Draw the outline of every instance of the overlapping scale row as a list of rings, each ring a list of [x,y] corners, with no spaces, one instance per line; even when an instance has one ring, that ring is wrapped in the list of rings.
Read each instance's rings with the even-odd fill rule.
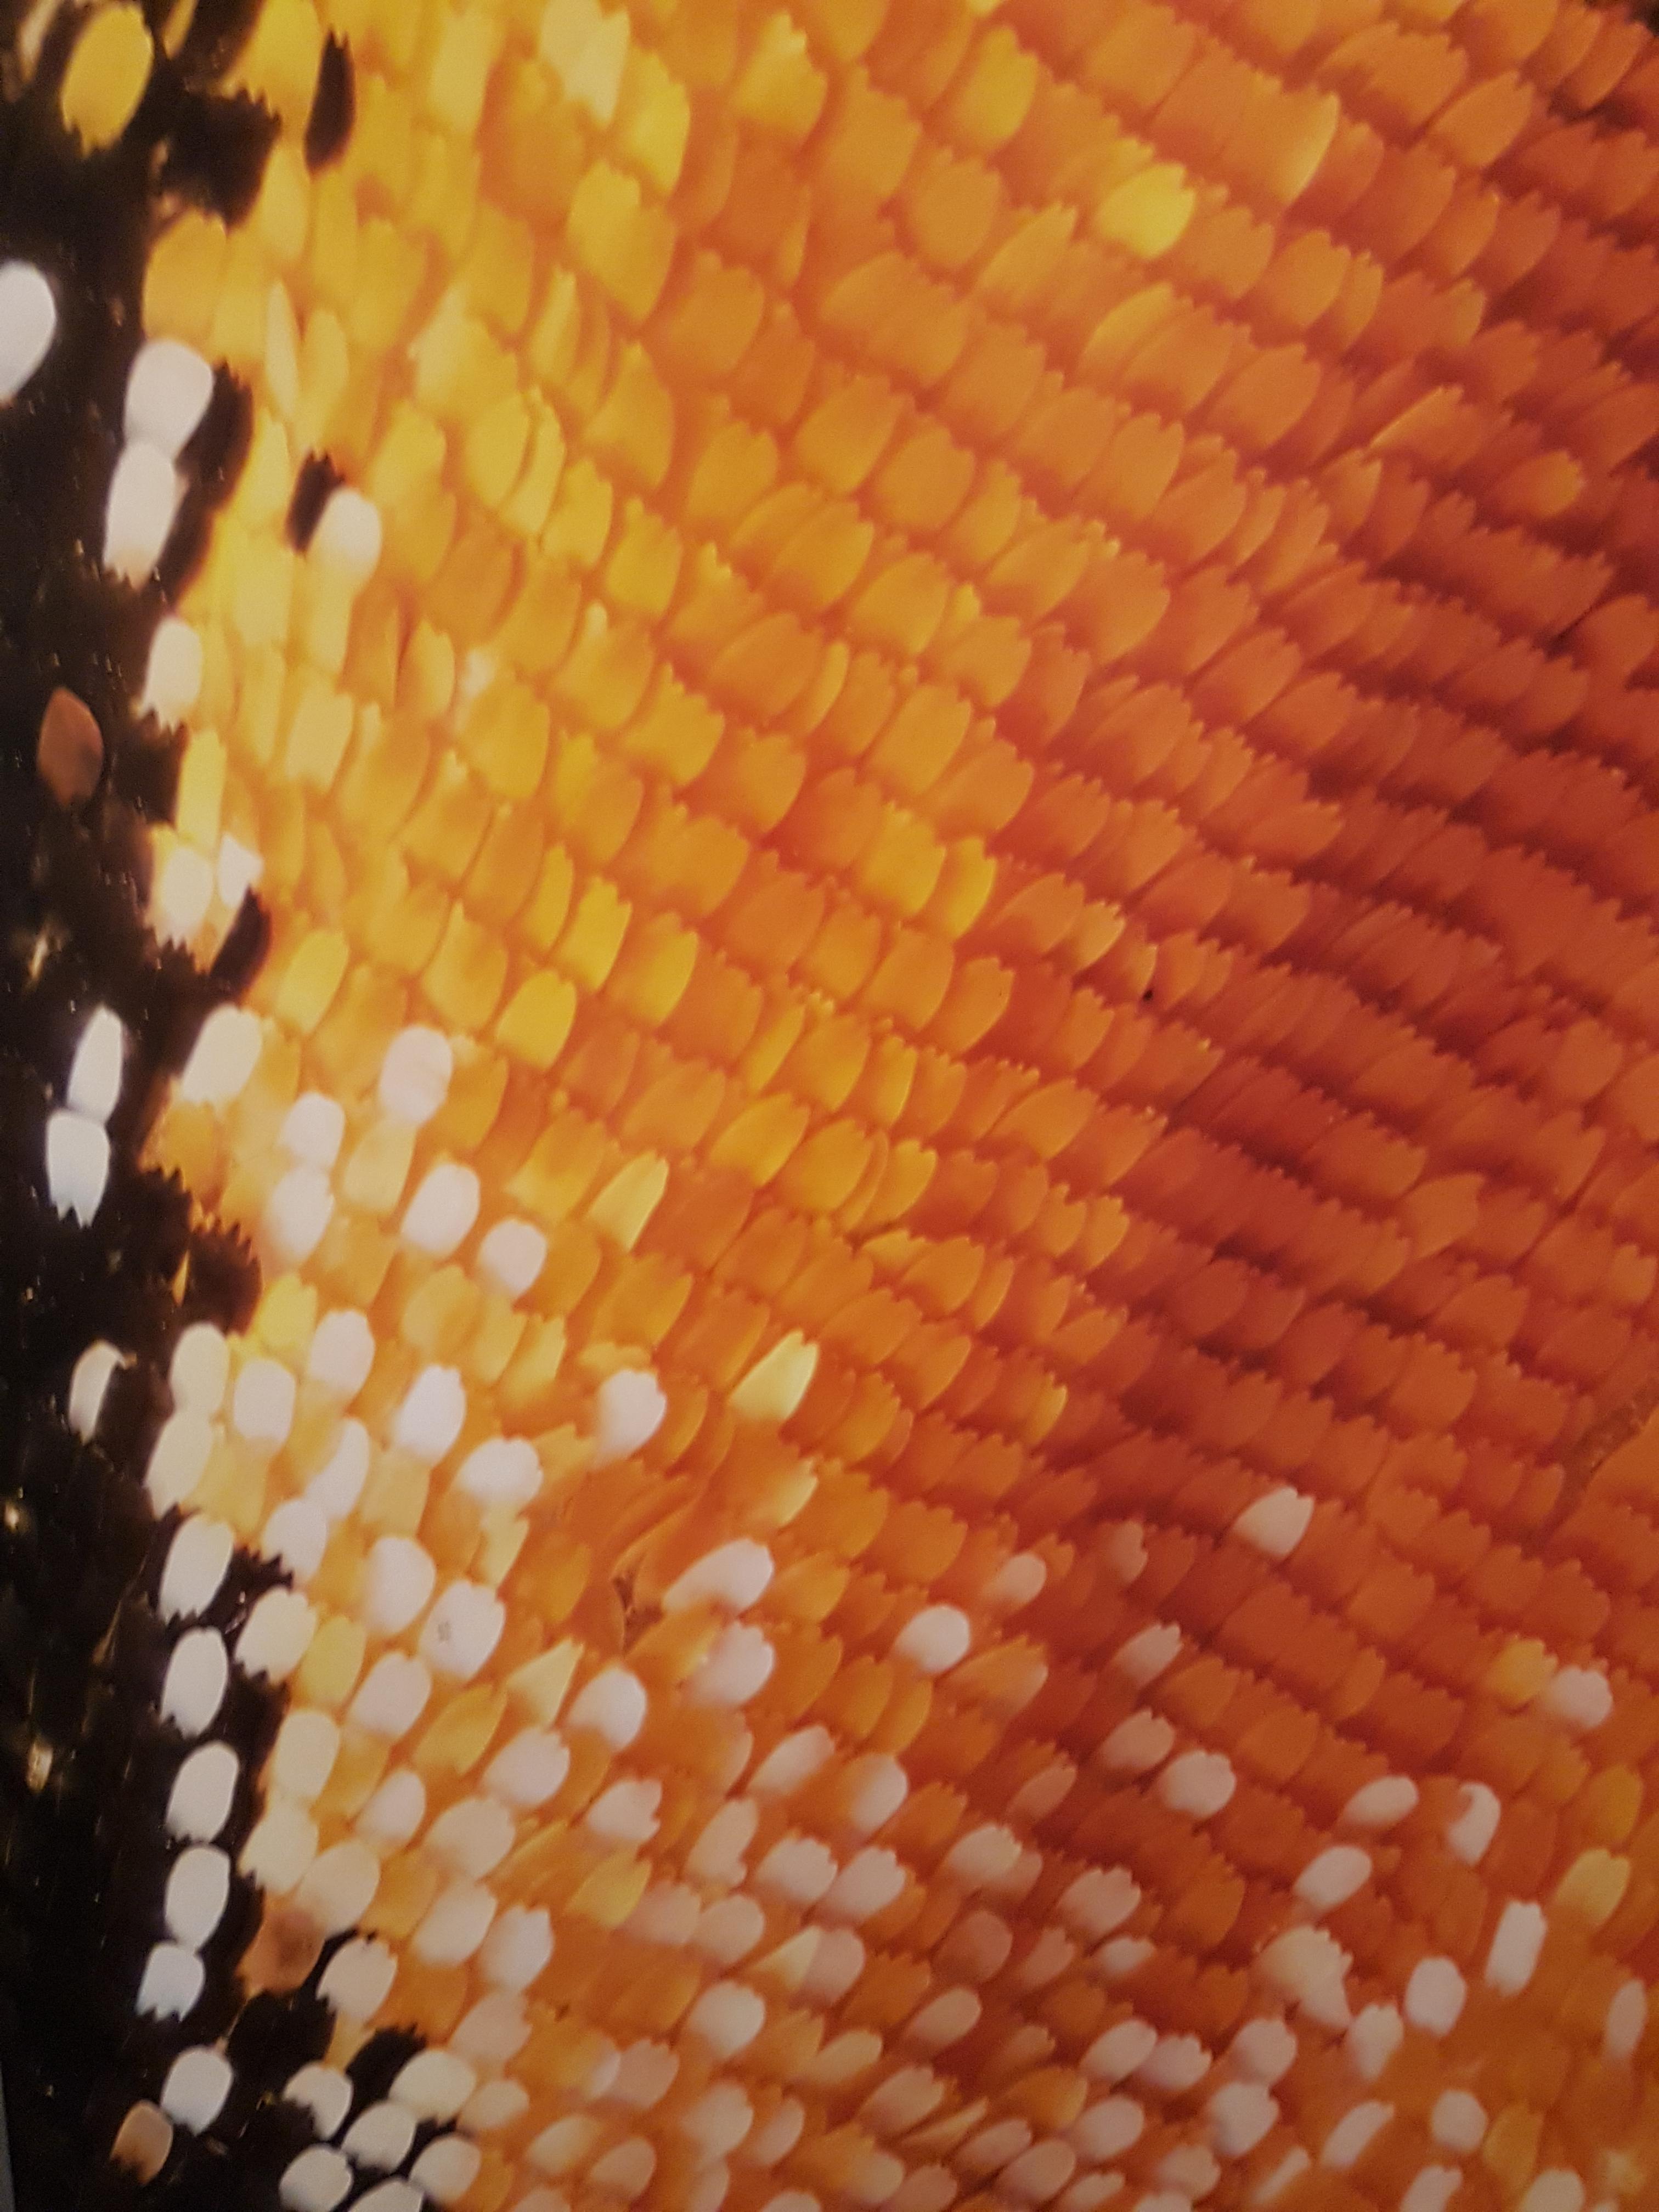
[[[246,464],[150,672],[158,710],[189,733],[148,895],[155,933],[210,964],[251,888],[271,916],[272,951],[246,1000],[206,1022],[160,1112],[150,1157],[258,1253],[264,1287],[246,1333],[191,1339],[142,1478],[170,1544],[150,1604],[169,1641],[162,1718],[193,1742],[234,1682],[280,1684],[286,1703],[234,1862],[193,1751],[144,2002],[180,2024],[180,2055],[115,2139],[122,2185],[161,2202],[184,2137],[283,2148],[270,2185],[289,2208],[995,2209],[1640,2207],[1659,2186],[1647,2001],[1659,1921],[1655,1611],[1659,933],[1652,923],[1659,53],[1630,15],[1567,0],[270,0],[232,25],[227,79],[281,125],[242,221],[187,208],[156,238],[104,557],[142,577],[168,539],[178,410],[220,368],[252,395]],[[86,136],[204,12],[92,15],[60,95]],[[301,2067],[290,2028],[189,2036],[203,1956],[233,1936],[250,2018],[325,2022]]]

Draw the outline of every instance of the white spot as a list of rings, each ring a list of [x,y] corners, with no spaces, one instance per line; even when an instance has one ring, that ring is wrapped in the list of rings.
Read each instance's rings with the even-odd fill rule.
[[[307,1376],[346,1403],[356,1396],[372,1370],[376,1346],[374,1334],[365,1315],[355,1309],[332,1310],[323,1317],[313,1334],[307,1358]]]
[[[1488,2124],[1486,2112],[1478,2100],[1468,2091],[1455,2089],[1443,2092],[1435,2102],[1429,2121],[1431,2136],[1437,2146],[1463,2156],[1477,2151],[1486,2135]]]
[[[1097,1756],[1102,1765],[1110,1770],[1136,1773],[1150,1772],[1158,1767],[1172,1752],[1176,1737],[1171,1725],[1161,1716],[1144,1709],[1137,1709],[1118,1724],[1100,1746]]]
[[[1366,1784],[1352,1796],[1340,1817],[1347,1826],[1379,1832],[1393,1826],[1413,1811],[1419,1799],[1416,1784],[1404,1776],[1389,1775]]]
[[[240,1872],[272,1895],[286,1895],[298,1884],[316,1856],[319,1838],[315,1824],[301,1806],[276,1792],[269,1797],[264,1813],[249,1837],[238,1862]]]
[[[1295,2034],[1281,2019],[1260,2015],[1243,2023],[1232,2039],[1228,2055],[1238,2070],[1251,2079],[1270,2087],[1282,2078],[1297,2058],[1298,2045]]]
[[[587,2172],[587,2182],[605,2197],[611,2197],[629,2204],[637,2200],[651,2183],[657,2165],[654,2147],[644,2137],[634,2136],[617,2144],[593,2161]]]
[[[489,1930],[479,1956],[479,1965],[486,1978],[501,1988],[516,1990],[526,1989],[536,1980],[553,1956],[554,1942],[548,1911],[513,1907],[501,1913]]]
[[[499,1506],[514,1510],[530,1503],[540,1490],[543,1476],[541,1462],[532,1444],[524,1437],[496,1437],[477,1446],[463,1461],[455,1477],[459,1486],[486,1506]]]
[[[1372,2142],[1394,2117],[1394,2106],[1385,2102],[1370,2100],[1352,2108],[1330,2131],[1320,2153],[1320,2163],[1335,2170],[1346,2170],[1355,2165]]]
[[[1486,1784],[1477,1782],[1461,1784],[1457,1812],[1445,1828],[1447,1845],[1462,1863],[1471,1866],[1478,1864],[1492,1841],[1499,1824],[1501,1808],[1496,1794]]]
[[[939,1605],[927,1607],[913,1616],[893,1643],[894,1656],[902,1658],[925,1675],[939,1675],[958,1664],[971,1646],[971,1626],[965,1614],[954,1606]]]
[[[1053,2137],[1036,2143],[1012,2160],[997,2177],[998,2194],[1023,2205],[1037,2206],[1048,2203],[1070,2179],[1077,2168],[1077,2155],[1070,2146]]]
[[[465,1420],[466,1395],[458,1370],[431,1364],[420,1372],[399,1407],[393,1427],[393,1443],[428,1466],[434,1466],[453,1447]]]
[[[356,1939],[343,1945],[331,1960],[318,1984],[320,1996],[348,2021],[364,2021],[372,2017],[386,2000],[397,1973],[397,1959],[386,1945],[371,1939]]]
[[[1119,1936],[1109,1940],[1094,1953],[1092,1961],[1107,1981],[1122,1980],[1134,1975],[1153,1955],[1155,1948],[1150,1941],[1143,1937]]]
[[[641,1449],[659,1431],[666,1414],[667,1400],[655,1376],[647,1370],[623,1369],[604,1379],[596,1394],[595,1462],[601,1465],[623,1459]]]
[[[195,1617],[210,1605],[222,1585],[230,1563],[234,1542],[233,1532],[227,1524],[195,1514],[181,1522],[168,1549],[159,1588],[159,1611],[163,1620]]]
[[[143,441],[174,461],[202,421],[212,396],[215,374],[208,362],[190,348],[171,338],[149,340],[140,349],[129,373],[125,406],[125,434],[129,444]]]
[[[1115,1653],[1113,1662],[1117,1670],[1137,1686],[1145,1686],[1166,1671],[1179,1654],[1182,1641],[1179,1627],[1169,1623],[1152,1623],[1128,1639]]]
[[[70,1428],[83,1442],[90,1442],[96,1430],[108,1385],[118,1369],[131,1363],[125,1354],[101,1339],[89,1346],[80,1356],[72,1372],[67,1401],[67,1416]]]
[[[1606,1677],[1596,1670],[1578,1667],[1563,1667],[1555,1673],[1539,1698],[1540,1706],[1571,1729],[1588,1732],[1602,1725],[1613,1712],[1613,1693]]]
[[[302,1094],[289,1109],[282,1126],[278,1139],[284,1150],[299,1163],[327,1173],[337,1162],[345,1132],[345,1113],[337,1100],[313,1090]]]
[[[1570,2169],[1557,2167],[1547,2169],[1535,2176],[1521,2199],[1516,2212],[1582,2212],[1585,2196],[1584,2185],[1579,2175]]]
[[[843,1868],[823,1901],[822,1910],[825,1917],[858,1923],[884,1910],[903,1893],[908,1877],[904,1868],[895,1854],[883,1847],[872,1846],[856,1853]]]
[[[383,2100],[365,2108],[352,2123],[343,2141],[342,2149],[357,2165],[385,2172],[400,2165],[412,2146],[416,2130],[415,2116],[404,2107]]]
[[[819,1929],[817,1943],[799,1990],[803,2000],[825,2010],[840,2002],[862,1977],[866,1958],[866,1948],[860,1938],[848,1927]]]
[[[1257,2205],[1276,2202],[1299,2176],[1309,2170],[1312,2162],[1307,2151],[1298,2145],[1289,2151],[1257,2185],[1250,2201]]]
[[[570,1752],[560,1736],[550,1731],[525,1730],[513,1739],[495,1756],[483,1777],[485,1787],[510,1804],[526,1810],[539,1808],[558,1792],[570,1769]]]
[[[175,1407],[210,1420],[219,1412],[228,1386],[229,1372],[229,1347],[222,1333],[210,1322],[197,1322],[185,1328],[178,1340],[169,1370],[169,1386]]]
[[[1640,1981],[1632,1980],[1623,1983],[1609,2002],[1603,2039],[1604,2056],[1612,2063],[1626,2063],[1632,2057],[1647,2030],[1648,2001],[1645,1988]]]
[[[696,1704],[736,1708],[755,1696],[770,1678],[776,1664],[774,1649],[759,1630],[745,1623],[732,1623],[724,1629],[686,1686],[686,1695]]]
[[[210,1726],[220,1709],[228,1682],[229,1665],[222,1640],[216,1630],[203,1628],[188,1632],[174,1648],[164,1675],[161,1701],[161,1716],[187,1738],[199,1735]]]
[[[238,1376],[232,1399],[232,1422],[238,1433],[249,1442],[276,1448],[286,1441],[293,1423],[297,1387],[292,1372],[276,1360],[262,1358],[249,1360]]]
[[[434,1820],[425,1838],[425,1848],[458,1873],[474,1880],[483,1879],[501,1863],[513,1845],[516,1827],[511,1814],[497,1800],[471,1796],[452,1803]]]
[[[410,2180],[431,2200],[444,2207],[453,2203],[465,2193],[481,2168],[482,2153],[475,2144],[453,2134],[430,2142],[410,2168]]]
[[[205,1969],[193,1951],[169,1942],[153,1947],[147,1959],[135,2004],[138,2015],[167,2019],[181,2019],[188,2015],[198,2000],[205,1980]]]
[[[760,1599],[773,1578],[775,1565],[769,1550],[751,1538],[738,1538],[717,1547],[690,1567],[672,1583],[662,1600],[664,1612],[675,1613],[708,1603],[738,1615]]]
[[[860,1835],[872,1835],[898,1812],[908,1796],[909,1781],[903,1766],[888,1753],[858,1754],[846,1764],[838,1779],[838,1796],[842,1817]]]
[[[396,1652],[383,1653],[356,1692],[348,1714],[352,1722],[368,1733],[396,1741],[417,1721],[428,1699],[432,1687],[430,1674],[420,1660]]]
[[[817,1723],[784,1736],[757,1767],[749,1784],[751,1793],[763,1797],[787,1797],[822,1769],[835,1753],[836,1745],[826,1729]]]
[[[311,2114],[319,2136],[325,2141],[333,2139],[344,2122],[353,2104],[353,2088],[349,2078],[338,2069],[314,2063],[305,2065],[290,2078],[283,2092],[285,2100],[296,2104]]]
[[[301,1498],[287,1499],[270,1514],[260,1539],[261,1555],[281,1565],[299,1584],[307,1583],[320,1567],[330,1533],[327,1517],[312,1499]]]
[[[1429,1957],[1419,1961],[1410,1976],[1405,1995],[1404,2008],[1407,2019],[1413,2026],[1431,2035],[1443,2038],[1456,2024],[1466,2002],[1467,1988],[1461,1972],[1449,1957]]]
[[[110,1146],[106,1133],[100,1123],[63,1109],[51,1114],[46,1127],[46,1161],[49,1196],[59,1216],[72,1216],[82,1227],[89,1225],[95,1216],[106,1186],[110,1163]]]
[[[477,1267],[487,1281],[511,1302],[526,1294],[533,1285],[545,1265],[548,1248],[546,1236],[532,1224],[520,1219],[507,1219],[495,1224],[483,1237],[477,1251]]]
[[[1081,2061],[1083,2071],[1093,2078],[1115,2083],[1127,2078],[1150,2057],[1158,2043],[1157,2031],[1143,2020],[1133,2017],[1116,2023],[1097,2037],[1085,2051]]]
[[[379,1080],[378,1095],[381,1109],[392,1117],[419,1127],[430,1121],[445,1103],[453,1075],[453,1053],[447,1037],[430,1027],[415,1026],[402,1030],[387,1048]]]
[[[286,2212],[334,2212],[349,2193],[354,2179],[350,2166],[338,2152],[314,2144],[295,2158],[284,2170],[279,2184],[279,2198]]]
[[[198,2046],[179,2054],[168,2071],[161,2094],[161,2107],[175,2123],[198,2133],[211,2125],[223,2107],[234,2081],[232,2067],[219,2051]]]
[[[721,1980],[711,1984],[702,1992],[685,2017],[685,2028],[709,2047],[717,2062],[729,2059],[754,2041],[765,2024],[766,2008],[757,1994],[743,1984]]]
[[[754,2123],[754,2108],[737,2082],[718,2081],[714,2083],[679,2114],[678,2125],[696,2147],[699,2163],[727,2156],[744,2141]]]
[[[1235,1794],[1237,1781],[1230,1762],[1219,1753],[1192,1749],[1173,1759],[1158,1777],[1157,1789],[1166,1805],[1195,1822],[1206,1821],[1224,1808]]]
[[[271,1753],[271,1774],[276,1786],[301,1802],[310,1803],[322,1792],[334,1767],[340,1739],[339,1727],[330,1715],[312,1708],[296,1707],[285,1715]]]
[[[216,888],[223,905],[233,912],[239,908],[246,892],[257,884],[264,872],[263,858],[228,834],[222,837],[216,865]]]
[[[647,1711],[647,1692],[636,1676],[623,1667],[611,1665],[588,1680],[573,1702],[565,1720],[571,1729],[595,1732],[614,1749],[623,1749],[635,1740],[644,1725]]]
[[[235,1662],[251,1678],[285,1681],[303,1658],[315,1631],[316,1616],[309,1602],[296,1590],[277,1588],[267,1591],[257,1601],[236,1642]]]
[[[365,581],[380,562],[382,543],[382,526],[378,508],[364,494],[341,485],[331,493],[324,507],[309,545],[310,555],[319,562],[340,572],[355,585]]]
[[[920,2048],[932,2051],[947,2048],[971,2032],[979,2021],[982,2009],[981,2001],[972,1990],[958,1987],[946,1990],[918,2009],[906,2027],[906,2039]]]
[[[941,1864],[940,1872],[970,1893],[996,1884],[1012,1872],[1020,1857],[1021,1840],[1004,1826],[988,1822],[970,1829],[952,1844]]]
[[[1277,1561],[1288,1558],[1303,1540],[1311,1522],[1314,1500],[1289,1486],[1281,1486],[1256,1498],[1237,1516],[1232,1525],[1234,1534],[1259,1552]]]
[[[471,1170],[454,1162],[443,1162],[431,1169],[418,1187],[405,1212],[401,1231],[405,1242],[438,1259],[448,1258],[471,1231],[479,1210],[480,1189],[477,1177]]]
[[[662,1790],[660,1783],[640,1778],[630,1778],[611,1785],[594,1800],[584,1816],[585,1824],[594,1835],[611,1844],[639,1846],[648,1841],[656,1831]]]
[[[496,1909],[496,1900],[489,1890],[480,1884],[458,1883],[441,1893],[418,1924],[410,1941],[416,1956],[434,1966],[459,1966],[473,1955],[486,1937]]]
[[[366,1838],[398,1848],[410,1841],[426,1817],[427,1800],[425,1787],[418,1774],[408,1767],[398,1767],[383,1779],[356,1818],[356,1826]]]
[[[353,2212],[423,2212],[421,2193],[410,2183],[398,2177],[383,2181],[355,2200]]]
[[[101,1123],[106,1121],[119,1098],[125,1053],[125,1031],[118,1017],[106,1006],[95,1008],[82,1030],[72,1060],[64,1100],[70,1110]]]
[[[173,614],[161,619],[153,633],[140,708],[154,714],[166,726],[176,726],[196,703],[200,693],[204,671],[202,639],[190,623]]]
[[[169,1796],[166,1822],[170,1835],[192,1841],[209,1842],[220,1832],[229,1816],[240,1767],[235,1752],[221,1741],[201,1746],[186,1758],[177,1771]]]
[[[326,1175],[316,1167],[302,1164],[292,1169],[278,1181],[269,1198],[261,1221],[261,1235],[269,1255],[279,1270],[299,1267],[316,1251],[332,1218],[335,1201]]]
[[[1428,2165],[1419,2171],[1400,2199],[1400,2212],[1443,2212],[1462,2185],[1463,2176],[1456,2167]]]
[[[1139,1887],[1125,1869],[1089,1868],[1074,1878],[1059,1898],[1057,1908],[1060,1918],[1085,1942],[1097,1942],[1121,1927],[1135,1911],[1142,1899]]]
[[[400,1633],[417,1618],[430,1601],[436,1583],[436,1569],[428,1552],[413,1539],[399,1534],[380,1537],[370,1549],[364,1565],[362,1611],[366,1625],[377,1632],[391,1638]]]
[[[529,2111],[529,2094],[515,2081],[497,2079],[483,2082],[466,2104],[459,2116],[460,2124],[472,2135],[486,2134],[513,2125]],[[520,2200],[522,2208],[529,2200]]]
[[[1212,2064],[1211,2054],[1195,2035],[1161,2036],[1153,2051],[1137,2069],[1137,2078],[1171,2096],[1183,2094],[1205,2077]]]
[[[1372,1875],[1372,1861],[1367,1853],[1355,1845],[1336,1845],[1322,1851],[1303,1869],[1295,1884],[1295,1894],[1315,1912],[1320,1915],[1335,1909],[1356,1894]]]
[[[182,494],[182,483],[168,455],[146,441],[127,444],[115,466],[106,504],[102,565],[132,586],[141,586],[152,572],[167,540]]]
[[[469,1580],[450,1583],[438,1597],[422,1630],[418,1649],[435,1671],[463,1681],[471,1680],[493,1654],[506,1627],[506,1608],[493,1589]]]
[[[1289,1929],[1270,1941],[1260,1954],[1259,1966],[1273,1986],[1288,1999],[1294,2000],[1314,2020],[1336,2032],[1346,2031],[1350,2019],[1344,1978],[1352,1962],[1349,1955],[1324,1929],[1305,1926]]]
[[[1018,1611],[1034,1601],[1047,1583],[1048,1567],[1039,1554],[1024,1551],[1006,1558],[983,1585],[981,1595],[986,1608],[1005,1616]]]
[[[304,1496],[331,1521],[345,1517],[354,1510],[366,1482],[371,1458],[371,1443],[367,1431],[360,1422],[350,1419],[343,1425],[327,1462],[308,1484]]]
[[[57,313],[52,287],[40,270],[28,263],[15,260],[0,264],[0,403],[10,402],[38,370],[48,353],[57,328]]]
[[[1401,2011],[1393,2004],[1373,2003],[1364,2006],[1352,2021],[1345,2039],[1345,2049],[1354,2070],[1367,2082],[1378,2079],[1402,2043],[1406,2027]]]
[[[1484,1972],[1488,1985],[1505,1995],[1514,1996],[1525,1987],[1536,1966],[1547,1927],[1544,1913],[1535,1903],[1511,1900],[1505,1905],[1494,1934]]]
[[[1272,2130],[1279,2117],[1279,2107],[1266,2087],[1256,2081],[1227,2083],[1209,2100],[1206,2109],[1211,2140],[1218,2154],[1229,2160],[1244,2158]]]
[[[296,1901],[328,1936],[343,1932],[359,1922],[371,1904],[379,1887],[380,1868],[375,1855],[359,1841],[351,1838],[325,1850],[312,1863],[297,1890]]]
[[[157,935],[165,941],[187,946],[204,925],[213,900],[215,886],[213,869],[204,855],[188,846],[176,843],[167,854],[152,892],[152,915]]]
[[[780,1897],[797,1910],[806,1911],[827,1893],[839,1871],[836,1861],[825,1846],[816,1839],[797,1835],[783,1838],[769,1850],[755,1869],[753,1880],[758,1888]]]
[[[628,2046],[620,2053],[617,2070],[608,2094],[612,2100],[638,2112],[654,2108],[669,2092],[678,2075],[679,2062],[675,2053],[664,2044],[642,2040]]]

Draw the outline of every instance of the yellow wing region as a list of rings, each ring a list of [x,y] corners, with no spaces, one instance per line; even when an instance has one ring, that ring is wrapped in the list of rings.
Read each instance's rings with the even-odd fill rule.
[[[461,2128],[425,2185],[465,2210],[1171,2212],[1271,2203],[1325,2212],[1638,2212],[1659,2203],[1650,1982],[1659,1969],[1656,1359],[1659,571],[1659,49],[1620,9],[1530,0],[268,0],[234,77],[285,121],[250,222],[179,219],[153,257],[146,326],[229,366],[256,396],[251,458],[161,658],[191,730],[177,822],[156,850],[156,927],[210,952],[250,881],[273,911],[275,948],[249,1007],[214,1017],[160,1126],[154,1156],[258,1242],[266,1285],[208,1449],[161,1454],[151,1497],[210,1511],[295,1571],[264,1628],[292,1699],[246,1861],[266,1893],[249,1986],[293,1987],[337,1931],[335,2062],[388,2023],[417,2030]],[[121,127],[149,64],[137,9],[94,14],[64,91],[89,137]],[[299,144],[327,33],[349,46],[357,119],[337,162],[309,173]],[[307,455],[339,474],[304,551],[284,525]]]

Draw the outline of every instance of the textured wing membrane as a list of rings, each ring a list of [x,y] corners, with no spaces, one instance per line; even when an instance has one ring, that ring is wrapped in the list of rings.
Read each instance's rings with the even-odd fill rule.
[[[219,2203],[227,2171],[284,2206],[783,2212],[1238,2206],[1607,2212],[1657,2189],[1648,2011],[1656,1918],[1652,1407],[1659,1008],[1650,789],[1659,58],[1631,16],[1557,0],[805,0],[184,4],[21,19],[12,95],[94,162],[158,131],[141,322],[99,477],[102,564],[148,611],[144,729],[118,734],[71,684],[32,702],[30,770],[67,818],[174,727],[142,889],[153,950],[223,987],[157,1047],[82,991],[36,1170],[68,1234],[97,1239],[131,1144],[259,1287],[131,1344],[100,1334],[52,1402],[125,1487],[167,1845],[143,1867],[119,1996],[145,2025],[97,2087],[87,2187],[124,2202]],[[27,408],[33,307],[23,276],[0,368]],[[157,1063],[142,1127],[119,1120],[130,1036]],[[149,1423],[100,1446],[100,1420],[154,1371]],[[208,120],[175,124],[161,88],[212,79]],[[17,1760],[59,1755],[24,1698]]]

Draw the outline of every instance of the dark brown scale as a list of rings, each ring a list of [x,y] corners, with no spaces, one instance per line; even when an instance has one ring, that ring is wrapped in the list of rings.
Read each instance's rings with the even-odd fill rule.
[[[297,473],[286,523],[288,538],[296,550],[304,553],[308,548],[331,495],[345,482],[342,473],[326,454],[308,453]]]
[[[308,168],[315,172],[337,159],[349,137],[356,114],[355,76],[349,47],[337,35],[331,33],[324,46],[304,140],[304,152]]]
[[[244,993],[269,948],[269,916],[248,898],[208,970],[149,929],[149,823],[171,815],[183,739],[137,712],[155,624],[195,563],[248,449],[249,396],[222,371],[204,421],[180,456],[185,501],[156,574],[137,591],[104,574],[98,557],[152,246],[184,201],[239,221],[254,201],[276,123],[260,106],[216,88],[256,24],[259,0],[197,0],[178,54],[159,53],[140,108],[116,145],[83,156],[60,124],[57,95],[85,9],[62,9],[27,85],[10,64],[25,0],[0,0],[0,236],[5,257],[33,261],[54,289],[58,325],[45,362],[0,416],[0,491],[8,548],[0,567],[0,2060],[19,2212],[95,2212],[137,2202],[138,2172],[153,2177],[143,2203],[181,2212],[276,2205],[281,2172],[310,2136],[304,2114],[280,2096],[289,2074],[326,2047],[331,2022],[315,1986],[334,1948],[290,1966],[295,1985],[246,2004],[242,1965],[258,1924],[259,1899],[243,1879],[204,1954],[204,1992],[186,2021],[137,2019],[135,2001],[175,1846],[164,1826],[167,1796],[184,1747],[156,1704],[174,1632],[158,1619],[155,1580],[171,1533],[150,1511],[143,1475],[171,1401],[166,1377],[179,1332],[195,1320],[245,1328],[259,1297],[258,1265],[240,1234],[201,1220],[183,1184],[143,1164],[149,1130],[207,1014]],[[46,1188],[45,1132],[88,1014],[99,1004],[115,1011],[130,1039],[103,1200],[89,1227],[58,1216]],[[110,2149],[135,2105],[155,2099],[179,2048],[228,2034],[238,2078],[223,2114],[204,2133],[151,2131],[128,2163],[111,2164]],[[234,1856],[260,1812],[259,1774],[286,1703],[283,1692],[236,1674],[215,1726],[243,1762],[223,1846]],[[79,1352],[101,1337],[125,1352],[90,1442],[67,1425],[66,1389]],[[320,72],[313,126],[333,153],[351,118],[350,63],[342,50]],[[240,1553],[210,1616],[230,1638],[275,1570]],[[160,28],[164,0],[146,0],[146,19]]]

